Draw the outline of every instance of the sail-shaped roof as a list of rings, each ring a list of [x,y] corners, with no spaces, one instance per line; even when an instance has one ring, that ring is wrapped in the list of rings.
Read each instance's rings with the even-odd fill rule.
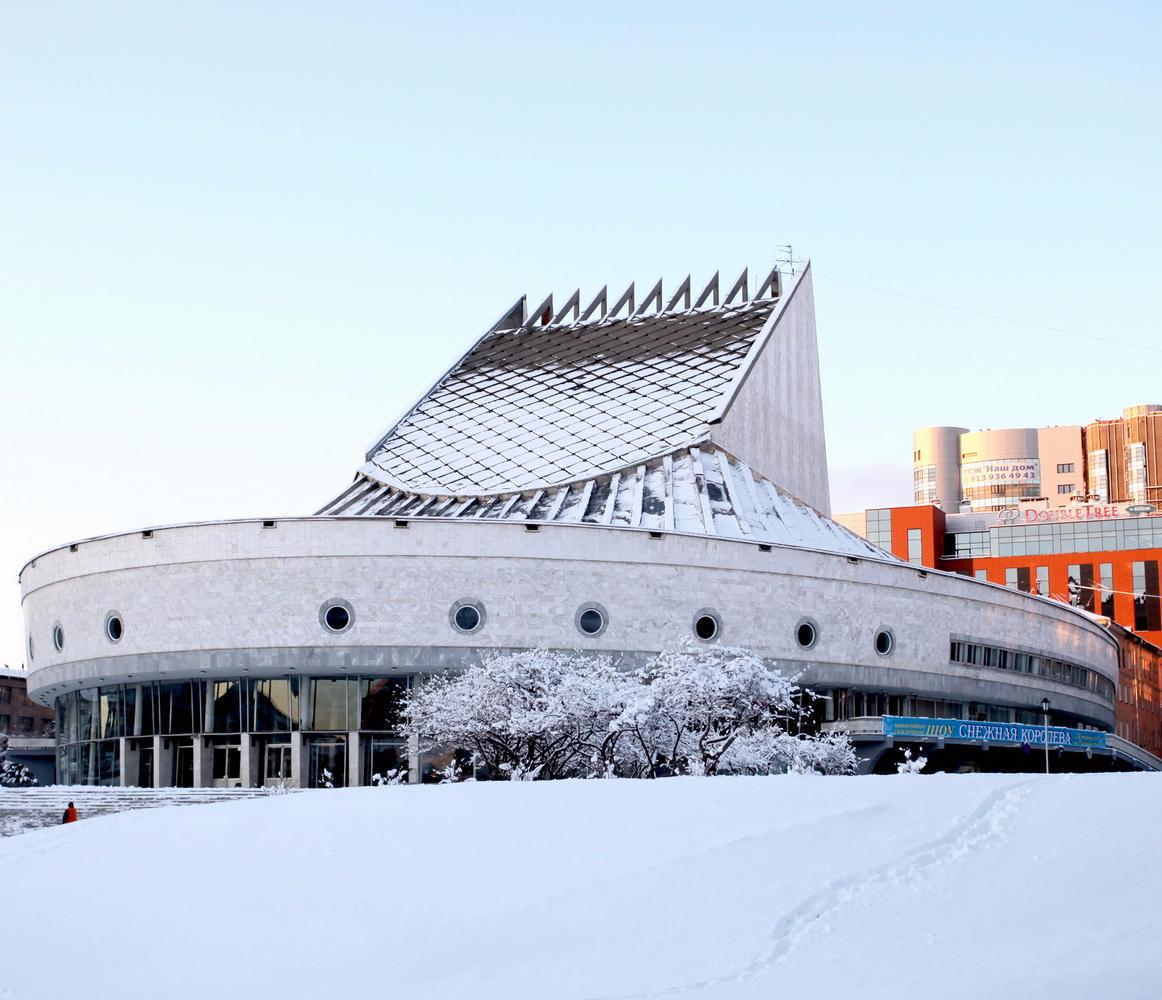
[[[714,437],[735,400],[743,393],[747,412],[763,410],[777,381],[770,379],[771,353],[760,376],[745,385],[805,271],[793,278],[785,294],[776,267],[749,297],[746,270],[719,304],[718,275],[693,302],[687,278],[664,309],[660,281],[636,310],[633,284],[608,312],[605,288],[583,314],[577,292],[557,314],[550,297],[530,314],[522,298],[375,443],[351,486],[318,512],[323,515],[511,519],[570,522],[694,532],[829,549],[874,559],[885,554],[799,500]],[[754,437],[756,452],[769,457],[771,436],[762,427]],[[757,422],[775,423],[783,411],[773,404]],[[809,320],[811,361],[815,372],[813,320]],[[730,440],[749,441],[736,423]]]

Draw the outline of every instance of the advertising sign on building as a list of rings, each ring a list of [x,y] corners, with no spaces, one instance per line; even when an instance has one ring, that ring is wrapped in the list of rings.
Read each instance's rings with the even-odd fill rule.
[[[1046,731],[1044,726],[931,718],[883,716],[883,735],[902,740],[926,741],[947,740],[968,742],[1044,746]],[[1049,746],[1076,749],[1106,749],[1106,733],[1094,730],[1051,727],[1047,728]]]
[[[962,484],[963,489],[986,485],[1033,485],[1040,482],[1040,460],[1033,458],[1025,459],[1007,459],[967,462],[961,466]]]
[[[1043,506],[1023,505],[998,512],[996,524],[1004,526],[1023,524],[1038,524],[1076,522],[1148,516],[1156,514],[1157,510],[1153,505],[1144,503],[1128,504],[1072,504],[1068,506],[1051,508]]]

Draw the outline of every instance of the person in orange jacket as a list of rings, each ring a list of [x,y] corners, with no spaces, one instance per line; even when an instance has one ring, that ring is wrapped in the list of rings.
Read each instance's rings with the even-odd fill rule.
[[[70,801],[65,810],[62,820],[62,824],[72,823],[77,821],[77,811],[73,802]]]

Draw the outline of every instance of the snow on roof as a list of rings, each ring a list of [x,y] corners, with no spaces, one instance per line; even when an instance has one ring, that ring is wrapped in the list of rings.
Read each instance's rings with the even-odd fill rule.
[[[559,486],[515,493],[474,496],[428,495],[395,488],[361,475],[352,486],[320,511],[319,515],[536,521],[646,528],[751,540],[759,543],[820,549],[862,558],[895,561],[895,557],[786,494],[747,465],[720,449],[691,447],[596,477]]]
[[[689,278],[663,311],[660,282],[635,312],[631,287],[609,314],[585,322],[574,294],[572,322],[560,322],[569,305],[553,318],[551,298],[527,319],[523,303],[487,334],[374,446],[360,472],[365,477],[405,491],[462,495],[485,495],[557,486],[612,472],[705,440],[757,338],[775,307],[780,289],[777,270],[772,272],[753,301],[747,301],[746,271],[720,306],[716,276],[713,282],[714,306],[690,308]],[[671,310],[685,289],[685,309]],[[611,318],[621,304],[628,304],[625,317]],[[645,315],[644,306],[656,301],[658,312]]]

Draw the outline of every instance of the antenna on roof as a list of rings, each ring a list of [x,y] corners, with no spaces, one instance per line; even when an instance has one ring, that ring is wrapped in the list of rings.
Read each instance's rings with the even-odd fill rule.
[[[662,280],[660,277],[655,285],[635,311],[633,315],[642,315],[649,307],[655,300],[657,304],[656,312],[660,313],[662,310]]]
[[[689,310],[691,301],[691,276],[687,275],[667,304],[664,311],[668,312],[674,308],[680,299],[684,299],[684,309]]]
[[[741,293],[741,301],[745,303],[748,299],[748,268],[744,267],[743,271],[727,295],[724,301],[724,305],[729,305],[734,298]]]
[[[700,308],[706,301],[709,296],[713,293],[713,304],[717,306],[719,303],[719,272],[716,271],[694,304],[694,308]]]
[[[793,250],[790,244],[784,245],[777,245],[776,248],[779,252],[776,256],[776,262],[787,267],[791,276],[795,276],[795,260],[793,254]]]
[[[607,313],[607,285],[603,285],[593,300],[580,317],[580,321],[583,322],[587,320],[600,305],[601,311],[601,318],[604,319]]]
[[[554,325],[559,323],[571,309],[573,314],[573,322],[577,322],[580,312],[580,289],[574,291],[565,304],[552,320]]]

